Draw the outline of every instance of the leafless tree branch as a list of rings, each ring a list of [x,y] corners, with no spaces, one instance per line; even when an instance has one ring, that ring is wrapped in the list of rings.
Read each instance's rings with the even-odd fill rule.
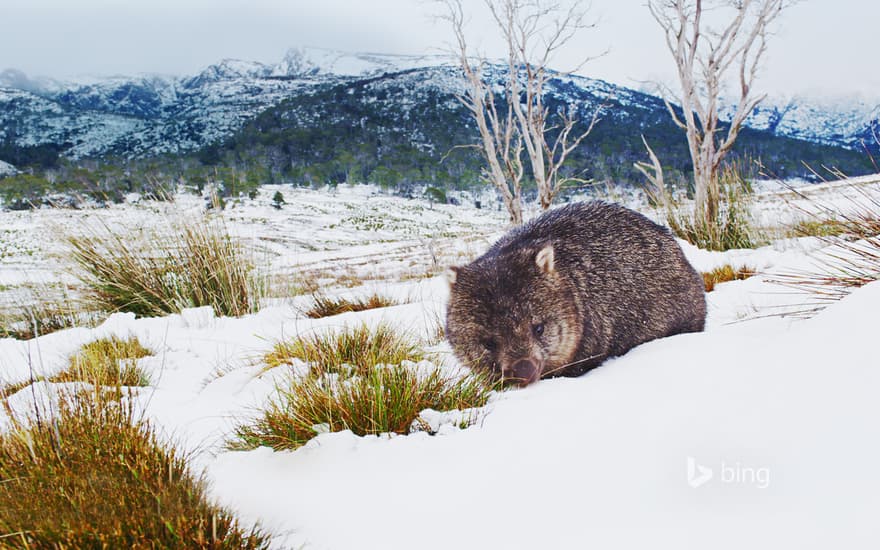
[[[682,109],[682,117],[678,116],[669,100],[671,95],[664,93],[667,108],[675,124],[685,131],[693,164],[697,211],[707,221],[714,220],[718,210],[719,193],[717,176],[722,161],[732,147],[740,132],[743,123],[765,96],[755,93],[753,85],[766,49],[770,28],[781,13],[794,0],[721,0],[711,4],[732,14],[720,29],[711,26],[703,20],[705,8],[703,0],[649,0],[647,9],[664,32],[667,47],[675,62],[681,91],[678,99]],[[723,135],[719,126],[719,98],[728,73],[734,66],[738,80],[738,100],[727,130]],[[650,179],[644,167],[652,166],[641,162],[642,167],[636,166]],[[645,142],[655,167],[653,153]]]

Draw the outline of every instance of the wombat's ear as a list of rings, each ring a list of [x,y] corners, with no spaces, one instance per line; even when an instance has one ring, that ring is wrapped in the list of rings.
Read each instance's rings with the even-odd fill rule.
[[[554,250],[552,244],[548,244],[539,251],[535,257],[535,261],[539,269],[545,274],[551,274],[554,270]]]
[[[445,276],[450,287],[454,286],[457,280],[458,272],[460,268],[455,266],[451,266],[445,271]]]

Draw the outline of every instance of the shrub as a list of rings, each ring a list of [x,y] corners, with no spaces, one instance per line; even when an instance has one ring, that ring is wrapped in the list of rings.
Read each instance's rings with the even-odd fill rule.
[[[320,293],[315,293],[313,297],[313,302],[311,306],[303,312],[305,315],[314,319],[326,317],[348,312],[356,312],[379,308],[388,307],[402,303],[392,298],[374,293],[366,297],[350,299],[341,297],[332,298]]]
[[[703,272],[702,275],[704,281],[705,291],[709,292],[713,291],[716,285],[725,282],[736,280],[744,280],[756,274],[756,272],[753,268],[742,266],[736,269],[728,263],[709,272]]]
[[[381,324],[374,328],[365,325],[336,332],[300,336],[291,340],[277,342],[272,349],[264,358],[265,364],[270,368],[290,363],[295,357],[310,364],[315,375],[330,373],[342,374],[347,376],[354,373],[367,373],[375,364],[398,364],[404,361],[418,362],[426,358],[426,353],[406,336],[402,335],[386,324]]]
[[[157,316],[178,312],[185,308],[210,305],[218,315],[240,316],[255,311],[259,304],[259,290],[253,276],[254,262],[241,244],[230,236],[222,219],[206,216],[191,220],[171,220],[168,234],[157,233],[145,236],[147,241],[140,248],[131,238],[137,232],[130,229],[93,231],[86,235],[68,237],[71,258],[81,271],[81,278],[96,301],[109,311],[127,311],[142,316]]]
[[[419,374],[401,365],[388,367],[371,366],[352,378],[341,378],[330,376],[308,376],[301,378],[291,378],[284,387],[279,387],[276,399],[270,402],[268,409],[253,423],[239,426],[236,430],[237,440],[229,445],[235,449],[250,449],[267,445],[277,450],[297,448],[320,433],[349,430],[358,435],[389,433],[408,434],[418,421],[420,412],[428,408],[440,411],[472,409],[486,405],[491,388],[482,377],[472,374],[459,379],[446,376],[436,367],[427,374]],[[472,424],[472,416],[464,419],[464,425]]]
[[[231,514],[207,500],[205,481],[191,473],[182,457],[175,450],[161,446],[149,424],[133,421],[131,411],[117,401],[91,399],[81,394],[64,398],[52,420],[44,420],[27,427],[17,424],[11,432],[0,434],[0,546],[15,548],[268,548],[268,537],[257,530],[243,530]]]

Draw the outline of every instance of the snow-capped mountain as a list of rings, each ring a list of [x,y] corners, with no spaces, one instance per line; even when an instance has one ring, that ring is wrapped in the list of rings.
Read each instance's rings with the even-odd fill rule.
[[[20,71],[6,70],[0,73],[0,143],[15,147],[52,146],[69,158],[116,156],[134,158],[194,151],[230,138],[260,114],[286,100],[304,97],[333,85],[357,83],[396,74],[410,74],[411,87],[392,97],[382,96],[367,98],[363,101],[381,101],[404,114],[421,88],[441,88],[448,96],[462,90],[444,56],[408,56],[362,53],[352,54],[320,49],[292,49],[276,64],[227,59],[206,68],[198,74],[181,77],[149,75],[80,78],[69,82],[29,77]],[[846,103],[818,102],[798,97],[782,100],[769,100],[747,121],[750,126],[779,135],[855,149],[877,123],[878,103],[866,100]],[[615,85],[577,76],[562,78],[555,86],[559,93],[575,100],[582,95],[612,97],[624,111],[619,116],[643,116],[653,120],[666,115],[656,98]],[[297,116],[309,117],[311,113],[299,112]]]
[[[19,172],[14,166],[3,161],[0,161],[0,176],[13,175]]]
[[[779,96],[769,97],[759,104],[745,123],[752,128],[769,131],[775,134],[830,145],[841,145],[849,148],[861,150],[865,141],[874,142],[872,129],[877,129],[880,116],[880,97],[867,97],[863,95],[839,96],[815,96],[800,94],[786,97]],[[734,106],[727,102],[721,116],[728,118],[732,116]]]
[[[260,112],[288,97],[301,93],[318,84],[377,75],[385,72],[441,64],[441,58],[368,54],[352,54],[314,49],[292,49],[275,65],[229,59],[208,67],[197,75],[184,77],[145,75],[130,77],[88,78],[66,83],[44,78],[32,79],[20,71],[7,70],[0,74],[0,141],[11,141],[20,146],[54,144],[62,146],[66,156],[76,158],[116,154],[128,157],[138,157],[194,150],[228,136]]]

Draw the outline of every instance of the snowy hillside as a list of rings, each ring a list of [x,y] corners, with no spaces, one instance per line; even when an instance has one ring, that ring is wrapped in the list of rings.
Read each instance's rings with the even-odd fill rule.
[[[367,186],[341,187],[332,192],[268,186],[257,200],[230,205],[226,218],[233,232],[265,250],[273,273],[314,275],[332,295],[360,295],[374,290],[402,299],[402,305],[311,320],[301,312],[310,296],[274,301],[255,315],[217,319],[208,307],[156,319],[116,313],[96,329],[72,328],[28,342],[0,338],[2,383],[26,381],[39,347],[38,375],[56,374],[77,346],[104,335],[134,335],[161,352],[138,361],[154,383],[137,391],[136,402],[170,440],[192,453],[193,465],[206,470],[213,495],[247,522],[258,522],[275,535],[275,548],[365,549],[706,548],[875,548],[880,542],[880,472],[880,399],[880,366],[875,339],[880,313],[880,282],[870,283],[808,321],[766,315],[804,302],[804,296],[767,281],[775,274],[810,268],[824,243],[811,238],[781,240],[760,249],[710,253],[682,243],[687,259],[702,272],[726,263],[758,269],[757,277],[720,284],[708,297],[708,330],[647,343],[579,378],[544,380],[526,388],[496,393],[472,427],[459,429],[432,412],[438,434],[357,437],[350,432],[324,433],[296,451],[230,451],[224,446],[237,422],[271,400],[276,383],[297,366],[266,369],[260,358],[277,340],[292,334],[325,333],[347,325],[389,323],[423,338],[436,331],[435,320],[443,318],[449,288],[439,272],[478,255],[506,229],[503,212],[470,203],[452,206],[386,196]],[[0,287],[37,279],[67,279],[59,264],[57,231],[73,232],[89,223],[161,225],[167,209],[200,212],[202,200],[182,195],[174,205],[146,203],[76,211],[53,209],[0,213],[6,251],[0,251]],[[759,220],[778,223],[797,220],[796,195],[774,190],[758,197]],[[842,209],[859,190],[880,195],[877,177],[815,187],[807,191]],[[58,388],[42,382],[9,398],[11,409],[23,413]],[[457,368],[446,342],[434,346],[445,369]],[[280,190],[288,203],[281,209],[271,208],[270,198]],[[0,411],[0,430],[9,423]],[[353,278],[366,286],[348,287]]]
[[[140,156],[191,151],[230,135],[258,113],[288,97],[302,93],[311,86],[345,79],[369,77],[384,73],[444,64],[440,57],[399,56],[375,54],[352,54],[320,49],[291,49],[277,65],[229,59],[208,67],[195,76],[175,77],[156,75],[97,77],[81,77],[69,82],[30,78],[19,71],[7,70],[0,74],[0,141],[12,138],[17,145],[59,144],[72,159],[106,155]],[[15,128],[15,135],[7,135],[11,128]]]
[[[133,158],[194,151],[229,138],[255,117],[287,99],[301,99],[316,89],[342,83],[369,83],[372,78],[408,72],[418,76],[412,86],[414,95],[431,88],[458,89],[433,78],[450,73],[448,60],[442,56],[409,56],[363,53],[351,53],[308,48],[291,50],[275,65],[229,58],[206,68],[198,74],[178,77],[155,75],[80,77],[66,83],[46,78],[34,78],[12,69],[0,72],[0,141],[19,147],[53,145],[70,158],[117,156]],[[795,98],[766,103],[748,122],[752,127],[779,135],[832,145],[856,147],[859,139],[870,135],[870,125],[877,119],[876,101],[816,103],[808,99]],[[577,76],[565,79],[570,90],[563,95],[575,100],[583,96],[605,97],[615,104],[621,116],[638,118],[638,124],[645,128],[668,116],[658,98],[619,86]],[[387,103],[389,107],[406,106],[410,99],[404,96],[370,100]]]
[[[2,161],[0,161],[0,176],[13,175],[17,173],[17,169],[12,165]]]
[[[875,145],[873,134],[877,132],[880,116],[880,98],[857,95],[842,97],[815,97],[799,95],[788,97],[770,97],[764,100],[747,120],[746,124],[752,128],[771,131],[775,134],[832,145],[841,145],[860,150],[864,147],[862,141],[866,144]],[[722,117],[730,118],[733,106],[728,103],[722,111]]]

